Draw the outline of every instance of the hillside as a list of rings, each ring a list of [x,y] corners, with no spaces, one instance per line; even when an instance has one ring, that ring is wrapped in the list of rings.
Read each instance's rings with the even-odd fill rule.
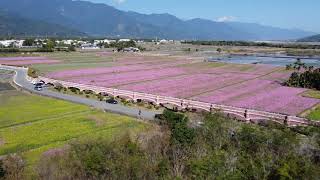
[[[303,38],[297,41],[302,42],[320,42],[320,34],[318,35],[316,35]]]
[[[75,30],[55,24],[45,22],[36,20],[32,20],[20,17],[21,16],[11,14],[4,12],[0,12],[0,36],[16,36],[20,37],[29,36],[51,36],[56,37],[85,36],[85,34]]]
[[[144,14],[133,12],[122,11],[102,3],[93,3],[85,1],[59,0],[25,0],[21,2],[21,0],[0,0],[0,7],[9,12],[15,13],[27,18],[50,23],[57,24],[84,32],[91,36],[127,37],[142,38],[157,38],[178,39],[217,40],[277,40],[298,39],[307,36],[314,35],[314,33],[297,30],[284,29],[247,23],[231,23],[217,22],[199,18],[188,20],[182,20],[170,14]]]

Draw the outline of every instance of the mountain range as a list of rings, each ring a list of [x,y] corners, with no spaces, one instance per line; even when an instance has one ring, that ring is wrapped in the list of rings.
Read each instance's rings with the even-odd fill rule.
[[[320,34],[312,36],[310,36],[297,40],[300,42],[320,42]]]
[[[5,36],[13,36],[20,37],[31,36],[35,37],[37,36],[64,37],[71,37],[69,36],[77,37],[81,37],[86,36],[86,34],[60,25],[37,20],[27,19],[15,14],[11,14],[6,12],[0,11],[0,35]]]
[[[72,36],[86,36],[113,37],[148,38],[182,39],[193,40],[282,40],[297,39],[308,36],[315,35],[314,33],[296,29],[284,29],[252,23],[228,22],[217,22],[199,18],[188,20],[183,20],[169,14],[143,14],[135,12],[122,11],[108,5],[100,3],[94,3],[86,1],[62,0],[0,0],[0,11],[9,14],[6,21],[11,26],[5,26],[4,22],[0,20],[0,35],[5,35],[2,33],[23,34],[28,35],[39,34],[37,35],[50,34],[57,35],[64,32]],[[25,28],[18,28],[21,21],[32,29],[25,31]],[[2,13],[0,13],[0,18],[3,18]],[[32,31],[33,26],[36,30]]]

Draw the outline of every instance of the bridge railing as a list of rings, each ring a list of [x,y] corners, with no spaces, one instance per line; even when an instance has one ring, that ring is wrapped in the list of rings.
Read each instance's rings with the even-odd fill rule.
[[[209,103],[197,101],[186,99],[182,99],[173,97],[169,97],[144,93],[110,88],[101,87],[76,83],[57,80],[39,76],[37,80],[42,80],[48,83],[58,83],[64,86],[69,87],[73,87],[78,88],[82,90],[91,90],[97,93],[102,92],[116,96],[125,96],[135,100],[139,99],[146,100],[151,100],[156,103],[160,103],[162,104],[167,103],[172,104],[186,108],[186,107],[193,108],[197,108],[202,109],[208,111],[215,110],[219,110],[226,113],[240,116],[249,120],[256,119],[266,120],[270,120],[279,123],[287,123],[288,126],[302,126],[313,125],[320,126],[320,123],[316,123],[308,120],[307,119],[289,115],[271,112],[261,111],[251,109],[229,106]]]

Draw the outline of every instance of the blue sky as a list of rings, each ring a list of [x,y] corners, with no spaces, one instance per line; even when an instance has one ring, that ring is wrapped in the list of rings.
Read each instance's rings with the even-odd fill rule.
[[[229,20],[244,22],[252,22],[279,27],[290,28],[297,28],[320,33],[320,0],[91,0],[89,1],[104,3],[111,5],[119,9],[128,11],[129,10],[150,14],[151,13],[169,13],[183,19],[189,19],[198,17],[207,19],[224,21]]]

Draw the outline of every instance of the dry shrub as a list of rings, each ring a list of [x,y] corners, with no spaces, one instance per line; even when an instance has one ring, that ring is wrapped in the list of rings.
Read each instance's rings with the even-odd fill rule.
[[[94,121],[95,122],[97,126],[101,126],[105,124],[105,120],[97,116],[93,115],[89,115],[88,118],[90,120]]]
[[[5,172],[4,177],[4,179],[15,180],[19,180],[23,179],[23,175],[25,167],[25,163],[23,159],[18,155],[14,154],[13,154],[5,157],[4,158],[2,161],[3,164],[2,165]]]

